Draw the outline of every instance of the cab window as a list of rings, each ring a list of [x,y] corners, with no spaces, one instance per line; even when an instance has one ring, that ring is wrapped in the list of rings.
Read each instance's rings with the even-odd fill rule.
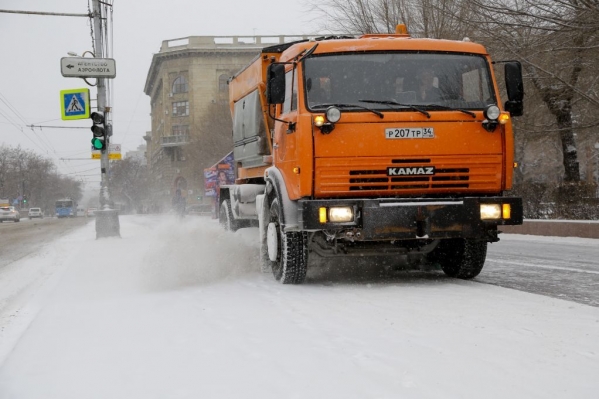
[[[294,69],[286,73],[286,77],[285,100],[283,104],[282,111],[283,114],[288,113],[292,111],[297,110],[297,89],[298,85],[297,83],[298,77],[296,73],[294,77]],[[292,87],[292,80],[293,82],[293,90]]]

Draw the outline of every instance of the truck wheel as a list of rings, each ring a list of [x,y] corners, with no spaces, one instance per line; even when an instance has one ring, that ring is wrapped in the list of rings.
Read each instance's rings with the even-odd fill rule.
[[[481,271],[484,265],[487,249],[487,242],[468,239],[447,239],[440,242],[433,252],[429,255],[429,259],[438,262],[446,275],[462,279],[471,279],[477,276]]]
[[[304,282],[307,271],[307,255],[304,236],[303,232],[283,232],[281,223],[280,223],[282,212],[279,202],[276,198],[270,205],[270,213],[269,222],[266,228],[266,237],[268,253],[268,259],[272,269],[275,279],[284,284],[300,284]]]
[[[219,217],[219,222],[222,227],[227,231],[235,232],[238,228],[237,222],[234,219],[231,209],[230,200],[225,200],[220,204]]]

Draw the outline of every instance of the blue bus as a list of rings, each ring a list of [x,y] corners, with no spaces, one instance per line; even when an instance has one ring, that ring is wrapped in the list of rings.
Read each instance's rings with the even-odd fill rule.
[[[64,198],[66,199],[61,199],[56,201],[55,209],[57,218],[72,217],[76,216],[76,212],[77,206],[76,202],[69,198]]]

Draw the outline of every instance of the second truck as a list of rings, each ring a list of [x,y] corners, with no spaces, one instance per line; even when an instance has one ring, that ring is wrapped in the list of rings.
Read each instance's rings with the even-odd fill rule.
[[[491,59],[482,45],[470,42],[411,38],[400,24],[395,34],[370,34],[357,37],[331,37],[267,46],[253,62],[229,80],[236,170],[236,183],[219,188],[219,221],[228,231],[251,225],[259,226],[263,267],[270,269],[279,282],[299,284],[305,280],[309,258],[388,255],[410,264],[437,263],[448,276],[467,279],[477,276],[483,268],[488,244],[498,241],[498,226],[522,224],[522,199],[504,195],[511,187],[515,162],[512,118],[523,114],[523,87],[520,63],[512,61],[502,63],[508,100],[502,104]]]

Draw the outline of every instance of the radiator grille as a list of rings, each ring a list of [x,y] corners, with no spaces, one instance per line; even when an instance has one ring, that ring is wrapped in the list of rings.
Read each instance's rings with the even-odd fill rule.
[[[376,191],[378,195],[393,194],[407,194],[418,195],[430,193],[480,191],[499,191],[501,186],[502,165],[500,156],[468,156],[464,157],[452,157],[401,159],[390,158],[386,159],[318,159],[316,163],[316,196],[352,194],[356,195],[362,192],[366,195],[371,195]],[[434,166],[434,174],[427,175],[421,174],[407,174],[388,176],[388,168],[416,169]]]

